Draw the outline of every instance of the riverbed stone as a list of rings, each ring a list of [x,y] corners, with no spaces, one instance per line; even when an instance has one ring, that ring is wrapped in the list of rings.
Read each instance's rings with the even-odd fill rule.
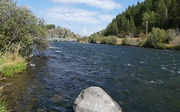
[[[30,67],[36,67],[36,65],[34,64],[30,64]]]
[[[122,110],[118,103],[113,100],[104,90],[99,87],[90,87],[82,91],[76,99],[73,106],[73,111],[76,112],[122,112]]]

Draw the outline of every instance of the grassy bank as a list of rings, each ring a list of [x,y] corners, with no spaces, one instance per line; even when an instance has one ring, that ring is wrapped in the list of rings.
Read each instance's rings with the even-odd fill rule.
[[[146,43],[147,39],[145,38],[118,38],[117,46],[118,45],[130,46],[141,47],[150,48],[163,49],[178,50],[180,50],[180,41],[180,37],[176,37],[176,40],[179,40],[177,41],[175,41],[168,44],[164,43],[161,43],[156,46],[150,46],[146,45]],[[178,41],[179,43],[177,43]]]
[[[21,72],[22,70],[26,69],[26,65],[27,63],[25,59],[19,54],[19,46],[15,47],[15,48],[14,52],[11,52],[8,50],[3,53],[0,53],[0,71],[1,77],[0,75],[0,80],[2,80],[6,77],[12,76],[15,73]],[[0,112],[6,112],[5,104],[5,100],[3,100],[2,95],[1,97],[3,90],[3,88],[6,86],[0,86]],[[3,76],[5,77],[2,77]]]
[[[0,68],[1,66],[0,70],[1,74],[3,74],[5,76],[11,76],[15,73],[20,72],[26,68],[26,64],[27,64],[24,58],[17,53],[13,53],[7,52],[5,53],[0,56]]]
[[[133,46],[142,47],[150,48],[163,49],[167,49],[180,50],[180,36],[176,36],[176,33],[172,30],[170,29],[166,31],[162,29],[157,28],[153,28],[151,32],[146,36],[148,37],[143,36],[139,36],[139,38],[131,38],[127,36],[124,38],[118,38],[118,42],[117,45]]]
[[[26,63],[27,65],[25,58],[22,57],[19,53],[21,48],[22,48],[20,44],[19,42],[19,44],[15,44],[11,47],[7,48],[5,51],[0,54],[0,73],[5,76],[11,76],[15,73],[21,72],[22,70],[26,69]]]
[[[80,38],[79,37],[77,41],[81,43],[92,43],[103,44],[116,45],[117,43],[117,39],[119,39],[115,36],[110,36],[106,37],[106,36],[101,37],[97,35],[92,36],[86,37]]]

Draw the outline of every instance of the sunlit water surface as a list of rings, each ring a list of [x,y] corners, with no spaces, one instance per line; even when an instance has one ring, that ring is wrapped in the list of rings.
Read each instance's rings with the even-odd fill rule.
[[[78,95],[82,90],[91,86],[98,86],[104,89],[122,108],[126,112],[175,112],[180,111],[180,52],[176,51],[163,50],[139,48],[131,47],[115,46],[96,44],[84,44],[69,42],[58,42],[54,41],[51,45],[50,49],[42,53],[36,54],[36,57],[33,58],[32,63],[36,64],[36,67],[28,67],[28,69],[21,73],[17,74],[2,83],[11,83],[11,86],[5,86],[3,95],[6,100],[7,109],[11,109],[18,112],[25,112],[29,111],[32,112],[36,111],[43,112],[71,112],[73,103]]]

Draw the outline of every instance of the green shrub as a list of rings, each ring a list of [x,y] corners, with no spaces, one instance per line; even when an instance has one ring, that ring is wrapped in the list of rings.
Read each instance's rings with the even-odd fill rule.
[[[5,103],[5,101],[1,100],[0,101],[0,112],[6,112]]]
[[[146,41],[146,39],[144,37],[143,39],[139,39],[137,40],[138,44],[138,46],[142,47],[142,45],[143,47]]]
[[[24,6],[20,6],[16,0],[1,0],[0,3],[0,46],[0,50],[1,52],[5,52],[6,51],[6,47],[9,48],[12,44],[19,43],[21,42],[23,45],[23,54],[27,54],[32,53],[33,50],[41,50],[39,49],[34,49],[36,48],[31,46],[36,46],[42,49],[43,50],[45,49],[44,46],[48,46],[45,42],[42,44],[37,43],[39,42],[46,41],[45,37],[47,37],[47,29],[45,24],[45,20],[42,18],[37,18],[28,7]],[[34,38],[37,37],[39,38]]]
[[[122,41],[122,45],[128,45],[128,37],[125,37]]]
[[[158,46],[158,48],[165,49],[167,48],[165,43],[159,43]]]
[[[141,33],[137,35],[139,36],[137,37],[141,38],[145,38],[147,36],[143,33]]]
[[[119,38],[123,38],[126,37],[126,34],[123,29],[118,35]]]
[[[169,29],[166,31],[167,39],[171,42],[176,38],[176,34],[175,30]]]
[[[174,45],[173,48],[177,50],[180,50],[180,45]]]
[[[101,42],[101,38],[96,34],[92,37],[91,43],[96,43]]]
[[[152,28],[152,32],[148,34],[148,36],[147,40],[145,44],[146,47],[153,47],[158,48],[160,43],[167,43],[168,41],[167,34],[166,36],[166,31],[162,29],[156,28]]]
[[[114,45],[117,43],[117,37],[115,36],[108,36],[108,37],[110,40],[109,44]]]
[[[101,42],[103,44],[109,44],[110,42],[108,41],[110,41],[108,37],[104,37]]]
[[[117,37],[115,36],[107,36],[109,37],[104,37],[101,42],[103,44],[108,44],[115,45],[117,42]]]

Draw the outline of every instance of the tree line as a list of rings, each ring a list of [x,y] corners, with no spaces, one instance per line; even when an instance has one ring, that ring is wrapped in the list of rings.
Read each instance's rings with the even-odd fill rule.
[[[179,32],[178,29],[180,26],[180,0],[145,0],[145,1],[140,3],[139,0],[137,4],[138,5],[133,5],[128,7],[125,11],[120,14],[118,14],[106,28],[105,30],[101,31],[101,35],[109,36],[110,35],[114,35],[118,37],[125,37],[125,35],[128,35],[133,37],[135,36],[136,37],[141,33],[148,34],[148,32],[151,32],[153,27],[158,27],[158,28],[167,30],[168,29],[176,29],[177,33]]]

